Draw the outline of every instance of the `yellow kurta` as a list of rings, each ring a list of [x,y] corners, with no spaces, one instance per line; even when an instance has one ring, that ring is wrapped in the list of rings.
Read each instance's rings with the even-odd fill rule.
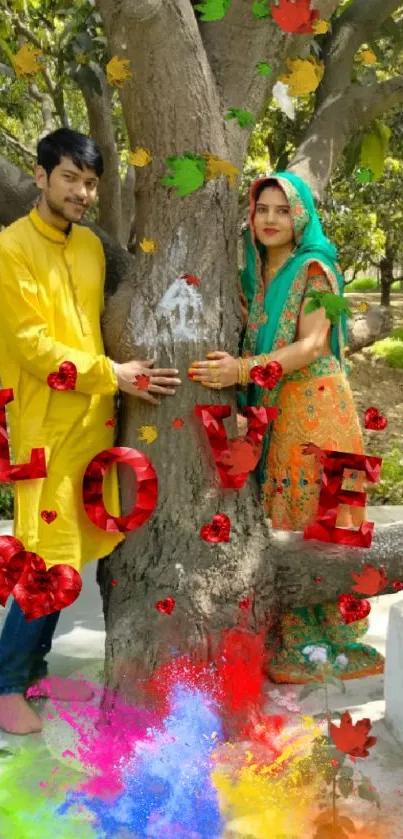
[[[49,567],[64,562],[80,571],[84,563],[106,556],[125,537],[119,533],[106,533],[91,522],[85,512],[82,494],[83,475],[90,461],[99,451],[114,446],[114,430],[105,424],[113,415],[117,382],[111,361],[105,357],[100,325],[104,291],[105,261],[101,242],[90,229],[73,224],[67,235],[45,222],[35,209],[0,233],[0,375],[2,388],[14,388],[14,401],[7,406],[7,413],[13,463],[29,463],[31,448],[46,448],[47,478],[16,481],[14,485],[16,498],[14,532],[28,550],[38,553]],[[75,391],[58,391],[48,387],[47,378],[64,361],[73,362],[78,370]],[[120,515],[116,467],[107,471],[104,481],[104,503],[111,515]],[[40,516],[44,510],[57,512],[57,518],[48,525]]]

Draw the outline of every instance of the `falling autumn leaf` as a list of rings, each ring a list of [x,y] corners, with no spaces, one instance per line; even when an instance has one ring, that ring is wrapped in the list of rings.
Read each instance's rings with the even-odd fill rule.
[[[307,443],[301,445],[303,455],[314,455],[317,459],[319,463],[324,463],[326,459],[326,452],[315,444],[313,443]]]
[[[256,117],[250,112],[242,109],[234,108],[229,108],[223,118],[228,121],[228,120],[235,119],[241,128],[245,128],[256,123]]]
[[[374,596],[388,586],[389,582],[385,570],[382,566],[378,568],[366,562],[362,572],[351,572],[351,576],[355,583],[352,587],[353,591],[370,596]]]
[[[130,151],[128,161],[129,165],[133,165],[139,167],[143,167],[147,165],[152,161],[152,157],[150,152],[146,149],[138,146],[135,150]]]
[[[377,64],[377,59],[375,54],[372,50],[368,48],[363,48],[365,49],[360,50],[357,56],[363,65],[369,66],[373,66]]]
[[[311,8],[311,0],[279,0],[278,6],[271,4],[271,12],[273,20],[277,23],[280,28],[289,33],[307,34],[313,32],[313,25],[320,16],[320,12]]]
[[[330,734],[338,750],[355,757],[365,757],[369,756],[369,749],[377,743],[377,737],[368,736],[371,730],[372,724],[370,720],[366,718],[359,721],[353,725],[350,713],[346,711],[341,717],[340,727],[333,723],[330,724]]]
[[[271,74],[272,72],[272,68],[270,64],[266,62],[258,62],[256,65],[256,70],[259,75],[263,76],[267,76]]]
[[[287,59],[288,74],[282,76],[279,80],[288,86],[289,92],[291,96],[300,96],[308,94],[316,90],[323,78],[325,66],[323,62],[319,62],[311,57],[304,59],[297,58],[295,59]]]
[[[229,186],[234,188],[236,185],[236,179],[240,174],[240,170],[232,163],[210,154],[206,154],[205,156],[207,164],[205,176],[207,181],[218,178],[222,175],[226,176],[228,180]]]
[[[124,82],[132,77],[132,73],[127,69],[130,62],[128,59],[121,59],[117,56],[114,56],[109,62],[106,67],[107,79],[108,83],[118,87],[122,87]]]
[[[184,279],[185,280],[187,285],[192,285],[199,286],[200,284],[200,279],[194,275],[187,273],[185,273],[180,276],[180,279]]]
[[[183,427],[185,423],[184,422],[181,418],[175,418],[171,423],[171,427],[177,429],[178,429]]]
[[[318,20],[313,26],[313,31],[315,35],[319,35],[324,34],[328,32],[330,28],[330,25],[328,21],[322,20]]]
[[[156,240],[143,238],[140,242],[140,246],[141,250],[145,253],[155,253],[157,250],[157,245],[155,241]]]
[[[369,309],[370,308],[368,303],[363,301],[364,302],[360,302],[358,306],[358,312],[362,313],[366,313]]]
[[[245,440],[238,439],[229,442],[229,449],[223,452],[219,461],[229,467],[228,472],[231,475],[235,475],[249,472],[256,468],[260,455],[260,447],[256,446]]]
[[[148,375],[142,374],[137,376],[136,376],[133,382],[133,385],[139,390],[147,390],[148,387],[150,383],[150,378]]]
[[[14,63],[17,77],[30,76],[35,74],[43,69],[43,65],[37,60],[42,54],[41,50],[30,46],[25,42],[14,57]]]
[[[138,439],[145,442],[149,444],[153,442],[158,436],[158,431],[156,426],[152,425],[144,425],[139,428],[139,435]]]

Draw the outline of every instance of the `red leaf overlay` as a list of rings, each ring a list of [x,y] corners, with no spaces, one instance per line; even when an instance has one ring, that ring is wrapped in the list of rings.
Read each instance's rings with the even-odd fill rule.
[[[226,514],[216,514],[213,518],[211,523],[201,527],[200,534],[201,538],[206,541],[211,543],[228,542],[230,538],[231,520]]]
[[[150,383],[150,377],[144,374],[136,376],[133,383],[138,390],[147,390],[148,387]]]
[[[171,423],[171,427],[177,429],[182,428],[184,425],[185,424],[183,420],[179,418],[175,418]]]
[[[229,475],[237,475],[247,473],[255,469],[260,457],[261,450],[261,446],[256,446],[246,440],[236,439],[228,441],[228,450],[223,452],[219,458],[219,462],[223,464],[227,467],[227,471]]]
[[[54,372],[50,373],[47,378],[47,382],[50,388],[61,391],[75,390],[77,375],[77,369],[73,362],[66,361],[59,365],[58,373]]]
[[[11,465],[7,423],[5,406],[14,400],[13,389],[9,388],[5,389],[0,389],[0,482],[10,482],[25,479],[29,479],[42,478],[47,476],[45,448],[31,449],[30,458],[30,463]]]
[[[26,560],[23,571],[13,590],[13,596],[18,603],[28,621],[54,613],[72,604],[80,594],[82,583],[80,574],[73,567],[63,564],[56,565],[47,570],[44,560],[36,554],[31,552],[26,552],[25,556]]]
[[[314,455],[317,459],[319,463],[324,463],[326,460],[326,453],[324,450],[313,443],[302,444],[302,455]]]
[[[366,429],[379,431],[385,429],[388,424],[387,418],[379,412],[379,410],[375,407],[370,407],[365,411],[364,420],[364,424]]]
[[[47,511],[45,510],[41,512],[41,517],[47,524],[51,524],[57,517],[57,512],[53,510],[54,511]]]
[[[395,591],[398,591],[403,590],[403,581],[395,580],[394,580],[392,584]]]
[[[116,580],[112,580],[111,583],[112,586],[116,586],[118,585],[118,581]]]
[[[184,279],[189,286],[192,285],[199,286],[200,284],[200,279],[194,275],[187,273],[185,273],[180,276],[180,279]]]
[[[345,593],[338,597],[338,609],[346,624],[349,624],[365,618],[368,616],[371,610],[371,605],[368,600],[363,599],[359,600],[353,594]]]
[[[330,734],[338,750],[350,755],[363,758],[369,756],[369,749],[376,744],[377,738],[369,735],[372,725],[370,720],[366,718],[359,721],[353,726],[351,714],[347,711],[342,714],[340,727],[333,723],[330,724]]]
[[[164,599],[159,601],[155,605],[157,609],[160,613],[170,615],[173,611],[175,607],[175,599],[172,597],[168,597]]]
[[[368,596],[374,596],[388,586],[389,582],[385,570],[382,566],[378,568],[370,564],[366,563],[362,572],[352,572],[351,576],[356,584],[351,587],[353,591],[364,594]]]
[[[113,418],[106,420],[105,425],[108,427],[115,427],[116,423],[115,419]]]
[[[273,361],[265,365],[257,365],[251,368],[250,375],[251,380],[256,384],[270,390],[274,388],[278,381],[282,378],[283,372],[282,366],[279,362]]]
[[[13,536],[0,536],[0,605],[5,606],[8,598],[22,574],[26,559],[26,555],[23,544]]]
[[[319,10],[312,10],[310,0],[279,0],[278,6],[272,5],[271,12],[273,20],[285,31],[291,33],[305,34],[313,32],[313,25],[320,16]]]

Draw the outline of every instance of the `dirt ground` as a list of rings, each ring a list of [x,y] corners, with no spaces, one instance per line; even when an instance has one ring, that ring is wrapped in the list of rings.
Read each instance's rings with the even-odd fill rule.
[[[364,430],[365,444],[365,452],[374,455],[382,455],[390,451],[399,444],[403,450],[403,370],[388,367],[383,359],[374,357],[369,348],[348,357],[351,365],[350,380],[362,426],[365,411],[369,406],[377,407],[388,419],[388,426],[380,432]],[[394,314],[394,328],[403,326],[403,295],[398,294],[392,302],[392,306]],[[348,295],[352,302],[353,313],[360,302],[379,303],[379,295],[372,294]]]

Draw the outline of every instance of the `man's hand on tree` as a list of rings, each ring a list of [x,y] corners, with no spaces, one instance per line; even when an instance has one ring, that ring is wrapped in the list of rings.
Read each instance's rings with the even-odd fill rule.
[[[153,369],[154,360],[141,361],[133,360],[120,364],[114,362],[114,366],[118,382],[118,386],[120,390],[155,405],[160,405],[160,400],[151,394],[171,395],[175,395],[176,391],[176,386],[181,384],[181,380],[177,378],[178,370],[170,368],[161,368]],[[144,388],[139,386],[138,381],[139,377],[147,377],[149,381]]]

